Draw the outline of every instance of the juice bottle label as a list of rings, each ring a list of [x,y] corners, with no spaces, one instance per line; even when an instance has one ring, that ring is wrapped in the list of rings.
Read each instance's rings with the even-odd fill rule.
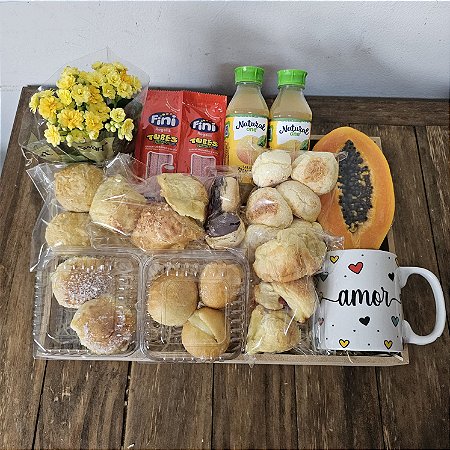
[[[310,137],[311,123],[308,121],[304,121],[299,119],[283,118],[277,118],[270,121],[269,134],[269,145],[271,149],[281,149],[291,151],[308,150]]]
[[[253,163],[260,154],[265,150],[267,139],[268,118],[263,116],[235,114],[237,115],[227,115],[225,125],[225,161],[228,161],[228,165],[233,166],[237,166],[240,172],[250,172]]]

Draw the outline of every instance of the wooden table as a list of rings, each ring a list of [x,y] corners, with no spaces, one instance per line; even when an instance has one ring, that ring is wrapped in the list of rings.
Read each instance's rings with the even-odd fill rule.
[[[0,183],[0,442],[4,448],[170,448],[314,448],[449,448],[449,326],[439,340],[425,347],[410,346],[410,365],[395,367],[319,367],[164,364],[54,361],[32,360],[33,275],[28,270],[32,229],[41,205],[39,197],[25,171],[24,160],[17,142],[22,114],[27,106],[31,89],[23,88]],[[323,134],[340,125],[349,124],[373,136],[380,136],[393,174],[397,203],[393,230],[400,265],[420,265],[439,275],[445,291],[448,311],[450,239],[449,189],[448,102],[406,100],[311,97],[309,101],[314,113],[313,134]],[[405,314],[415,331],[430,332],[434,319],[431,291],[423,280],[416,279],[403,290]]]

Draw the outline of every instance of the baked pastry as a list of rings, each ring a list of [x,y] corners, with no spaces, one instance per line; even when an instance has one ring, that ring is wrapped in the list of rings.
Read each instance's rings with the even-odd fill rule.
[[[136,246],[146,251],[162,249],[184,249],[189,242],[204,238],[204,231],[192,218],[182,216],[175,212],[170,206],[165,203],[153,202],[144,207],[131,236],[131,242]]]
[[[171,326],[179,326],[183,325],[197,308],[198,300],[198,291],[197,284],[194,279],[181,273],[170,272],[167,274],[162,274],[152,281],[148,292],[147,305],[147,311],[155,321],[161,324]]]
[[[60,246],[86,247],[90,247],[90,239],[87,227],[90,222],[90,216],[86,213],[79,213],[66,211],[57,215],[49,222],[45,231],[45,239],[48,245],[53,248]]]
[[[198,358],[215,358],[226,352],[230,342],[230,327],[223,311],[213,309],[206,306],[195,311],[184,325],[182,331],[182,343],[186,350],[192,355]]]
[[[305,277],[291,282],[283,283],[271,283],[273,290],[282,297],[291,309],[295,318],[298,322],[303,323],[312,316],[316,307],[316,293],[313,281],[311,277]]]
[[[300,182],[307,186],[318,195],[322,195],[331,191],[335,186],[337,182],[339,170],[339,166],[334,154],[329,152],[316,152],[309,151],[301,153],[295,160],[292,165],[293,169],[291,175],[292,179]]]
[[[106,179],[99,187],[94,197],[89,213],[93,222],[112,230],[128,235],[133,231],[140,216],[143,207],[146,203],[145,197],[138,193],[126,180],[122,175],[116,175]]]
[[[283,308],[283,306],[280,302],[280,296],[273,288],[271,283],[261,282],[254,287],[254,291],[255,301],[259,304],[263,306],[268,309],[275,310],[279,310]]]
[[[274,188],[269,187],[266,187],[255,190],[249,197],[247,203],[246,215],[247,219],[250,224],[260,224],[274,227],[285,228],[291,224],[293,219],[292,211],[287,203],[278,191]]]
[[[53,295],[60,305],[69,308],[77,308],[85,302],[98,297],[106,293],[112,293],[114,289],[114,279],[110,265],[106,263],[104,259],[99,258],[82,256],[83,257],[72,257],[59,264],[51,278]]]
[[[84,303],[76,312],[71,322],[70,326],[77,334],[82,345],[86,347],[92,352],[96,354],[113,354],[122,353],[128,349],[133,340],[135,334],[136,322],[135,312],[123,302],[118,301],[115,297],[108,295],[104,295]]]
[[[294,229],[286,229],[278,232],[276,239],[267,242],[256,249],[253,267],[257,276],[262,280],[268,282],[289,282],[313,274],[319,270],[323,262],[326,251],[326,244],[313,233]]]
[[[157,176],[157,180],[161,188],[161,195],[174,210],[182,216],[189,216],[204,223],[206,212],[206,207],[208,203],[208,195],[206,190],[202,183],[190,175],[178,173],[164,173]]]
[[[243,282],[243,274],[241,268],[237,264],[221,262],[211,262],[206,265],[202,271],[199,278],[199,292],[201,301],[207,306],[216,309],[220,309],[236,300],[240,292]]]
[[[239,184],[236,178],[221,176],[215,179],[211,188],[211,192],[208,207],[208,215],[210,215],[225,212],[236,212],[240,206],[241,201],[240,197]]]
[[[290,207],[295,216],[310,222],[314,222],[320,213],[321,209],[321,202],[319,197],[307,186],[297,181],[290,180],[282,183],[276,187],[277,191],[282,195]]]
[[[297,323],[286,311],[282,310],[275,311],[266,309],[259,304],[252,312],[248,329],[246,350],[247,354],[264,353],[279,353],[287,351],[299,344],[301,336]]]
[[[254,256],[256,248],[272,239],[276,238],[279,228],[270,227],[265,225],[252,224],[247,227],[244,239],[241,246],[247,249],[247,255],[250,262],[254,262]]]
[[[291,164],[291,157],[289,153],[283,150],[270,150],[261,154],[254,162],[252,168],[252,174],[254,183],[260,187],[265,187],[274,186],[288,179],[291,174],[292,169]]]
[[[79,164],[71,164],[55,174],[55,197],[62,206],[69,211],[78,212],[89,212],[90,207],[95,194],[98,188],[103,181],[104,177],[102,170],[88,163],[81,163]]]
[[[206,240],[209,246],[216,249],[225,248],[233,248],[238,246],[243,240],[245,236],[245,225],[237,213],[224,213],[208,217],[205,227],[207,233]]]
[[[292,223],[288,228],[291,229],[299,229],[309,231],[311,231],[317,234],[323,234],[323,229],[319,222],[310,222],[302,219],[296,218],[295,217]]]

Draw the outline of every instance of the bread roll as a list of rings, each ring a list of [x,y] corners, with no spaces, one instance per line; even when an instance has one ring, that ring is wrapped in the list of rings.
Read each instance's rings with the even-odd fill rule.
[[[225,212],[235,212],[239,209],[241,200],[240,195],[239,184],[236,178],[220,176],[215,179],[211,189],[211,193],[208,206],[208,215]]]
[[[52,219],[48,224],[45,233],[45,239],[48,245],[53,248],[60,246],[83,247],[88,247],[91,245],[87,227],[90,222],[90,216],[86,213],[63,212],[52,218]]]
[[[200,299],[205,305],[216,309],[220,309],[233,302],[237,299],[243,284],[243,275],[241,267],[236,264],[223,262],[211,262],[206,265],[202,271],[199,278],[199,287]]]
[[[311,231],[315,233],[320,235],[323,234],[323,229],[319,222],[310,222],[302,219],[296,218],[295,217],[292,223],[288,228],[291,229],[300,229],[303,231]]]
[[[259,304],[263,306],[268,309],[275,310],[279,310],[283,308],[283,306],[280,302],[280,297],[278,293],[274,290],[271,283],[261,282],[255,286],[254,291],[255,301]]]
[[[147,311],[155,321],[161,324],[171,326],[179,326],[183,325],[197,308],[198,300],[198,293],[197,284],[193,278],[180,273],[171,272],[171,273],[161,275],[152,281],[148,294],[147,303]]]
[[[321,209],[321,203],[320,199],[311,189],[299,182],[291,180],[282,183],[276,187],[277,191],[282,195],[290,207],[295,216],[310,222],[314,222],[320,213]]]
[[[207,232],[206,241],[210,247],[215,249],[234,248],[238,246],[243,240],[245,236],[245,226],[238,214],[232,213],[222,213],[222,214],[209,218],[205,227]]]
[[[252,312],[249,325],[247,339],[246,351],[248,354],[263,353],[279,353],[287,351],[298,345],[300,342],[301,334],[296,321],[283,310],[273,311],[275,310],[267,310],[259,304]]]
[[[277,228],[271,227],[264,225],[252,224],[247,227],[244,239],[242,243],[242,247],[247,249],[247,255],[251,264],[254,260],[256,248],[266,242],[275,238],[279,230],[281,229]]]
[[[120,175],[116,175],[108,178],[100,185],[94,197],[89,213],[93,222],[106,228],[128,235],[133,231],[141,214],[142,208],[146,203],[145,197],[140,194]]]
[[[175,212],[171,207],[164,203],[153,202],[143,208],[142,213],[132,234],[131,241],[134,245],[146,251],[164,249],[184,249],[189,242],[204,238],[204,231],[194,220],[188,217],[184,217]]]
[[[110,265],[106,263],[104,259],[92,257],[72,257],[58,265],[51,278],[53,295],[60,305],[69,308],[77,308],[87,301],[98,297],[106,293],[112,293],[114,289],[114,280]]]
[[[206,190],[202,183],[190,175],[178,173],[164,173],[157,176],[158,182],[161,188],[161,195],[165,198],[167,202],[176,212],[182,216],[186,216],[191,217],[202,222],[205,220],[206,208],[208,201],[208,195]]]
[[[128,349],[135,335],[136,322],[135,313],[132,309],[112,296],[104,295],[84,303],[76,312],[71,322],[70,326],[77,334],[82,345],[86,347],[92,352],[96,354],[115,354],[124,352]]]
[[[182,343],[186,350],[192,355],[198,358],[215,358],[225,353],[230,343],[230,327],[223,311],[212,309],[207,307],[203,307],[195,311],[183,327],[182,334]]]
[[[275,188],[266,187],[255,190],[249,197],[247,203],[246,215],[247,219],[250,224],[260,224],[274,227],[285,228],[291,224],[293,219],[292,211],[287,203],[281,195]]]
[[[271,150],[263,153],[259,156],[257,158],[253,164],[252,171],[253,180],[256,185],[260,187],[265,187],[274,186],[288,179],[291,174],[292,169],[291,164],[291,157],[288,152],[281,150]]]
[[[316,307],[316,293],[313,281],[311,277],[306,277],[287,283],[272,283],[272,287],[276,293],[280,295],[287,303],[293,312],[295,318],[298,322],[303,323],[312,316]]]
[[[327,152],[312,152],[308,151],[303,153],[293,162],[292,179],[300,182],[307,186],[318,195],[322,195],[332,191],[337,182],[339,170],[339,166],[334,154]]]
[[[88,163],[82,163],[78,164],[71,164],[66,167],[55,174],[55,197],[62,206],[69,211],[78,212],[89,212],[90,207],[94,196],[104,177],[102,170]]]

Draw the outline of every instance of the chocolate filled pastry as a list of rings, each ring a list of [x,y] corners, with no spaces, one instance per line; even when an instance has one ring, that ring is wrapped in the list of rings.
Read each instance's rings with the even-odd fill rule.
[[[48,245],[53,248],[58,246],[89,247],[90,245],[90,239],[87,227],[91,220],[87,213],[63,212],[52,218],[52,219],[48,224],[45,233],[45,239]]]
[[[222,176],[216,178],[211,188],[211,193],[208,208],[208,215],[211,215],[224,212],[234,212],[239,209],[241,200],[240,198],[239,183],[234,177],[228,177]]]
[[[245,236],[245,226],[238,214],[226,212],[209,216],[205,225],[206,233],[207,233],[206,240],[209,246],[216,249],[232,247],[237,247],[243,240]]]
[[[59,264],[51,278],[53,295],[60,305],[69,308],[77,308],[85,302],[98,297],[106,293],[112,293],[114,288],[114,280],[111,267],[104,259],[92,257],[72,257]]]
[[[237,299],[243,284],[243,274],[241,268],[236,264],[221,262],[211,262],[205,266],[200,275],[199,280],[199,291],[201,301],[207,306],[217,309],[223,308]]]
[[[89,212],[94,196],[98,188],[103,181],[104,177],[102,170],[90,164],[84,163],[78,164],[71,164],[55,174],[55,197],[62,206],[69,211],[78,212]]]
[[[112,296],[108,295],[104,295],[85,303],[78,309],[73,318],[70,325],[73,330],[77,333],[81,344],[96,354],[105,354],[103,355],[122,353],[128,349],[134,337],[136,326],[135,312],[129,307]]]
[[[275,311],[266,309],[259,304],[252,312],[249,325],[247,339],[246,351],[248,354],[263,353],[280,353],[290,350],[299,344],[301,336],[297,323],[286,311],[282,310]]]
[[[161,188],[161,195],[167,202],[179,215],[191,217],[204,223],[206,212],[206,207],[208,203],[208,195],[206,190],[202,183],[190,175],[178,173],[164,173],[157,176],[157,180]]]
[[[230,328],[224,312],[219,310],[204,307],[195,311],[184,325],[182,331],[182,343],[186,350],[192,355],[198,358],[215,358],[226,352],[230,342]]]
[[[183,325],[197,308],[198,298],[198,291],[197,284],[193,278],[180,273],[172,272],[168,274],[163,274],[152,281],[148,294],[147,305],[147,311],[155,321],[161,324],[169,326],[179,326]]]
[[[177,213],[168,205],[164,203],[155,202],[149,204],[143,208],[142,213],[131,236],[131,242],[136,246],[146,251],[162,249],[184,249],[189,242],[204,238],[204,230],[192,218],[182,216]]]

